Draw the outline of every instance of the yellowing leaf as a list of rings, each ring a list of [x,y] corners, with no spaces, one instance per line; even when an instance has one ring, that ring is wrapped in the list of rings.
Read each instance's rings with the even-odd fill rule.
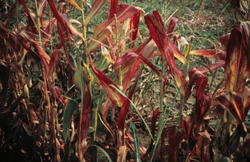
[[[82,11],[82,10],[74,0],[67,0],[67,1],[76,7],[81,11]]]
[[[109,62],[114,63],[116,62],[110,57],[110,54],[108,50],[102,45],[101,48],[101,52],[102,54]]]

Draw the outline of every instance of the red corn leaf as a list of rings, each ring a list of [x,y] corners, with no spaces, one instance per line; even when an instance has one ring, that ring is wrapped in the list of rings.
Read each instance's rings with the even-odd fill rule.
[[[159,111],[159,108],[156,109],[156,111],[155,109],[152,117],[152,120],[151,133],[154,138],[155,132],[155,127],[157,118],[162,112]],[[153,142],[154,142],[151,138],[151,142],[148,148],[146,153],[144,154],[143,159],[145,159],[151,151],[153,147]],[[162,138],[164,141],[165,133],[165,128],[162,133]]]
[[[80,36],[83,41],[84,39],[82,35],[82,33],[78,32],[70,22],[70,21],[69,17],[65,14],[62,14],[61,16],[67,25],[71,33],[72,33],[79,36],[79,38]],[[80,22],[77,23],[82,24]]]
[[[183,116],[182,119],[182,128],[186,134],[186,139],[188,142],[190,135],[189,133],[191,133],[190,129],[191,131],[191,127],[192,123],[189,121],[191,121],[190,117],[186,116]],[[193,136],[192,137],[193,139]]]
[[[96,68],[94,64],[90,58],[90,63],[91,67],[93,70],[101,85],[104,90],[106,90],[109,97],[112,102],[113,103],[120,107],[121,107],[126,99],[111,86],[108,85],[113,85],[118,89],[119,89],[115,83],[113,83],[113,81],[106,76],[103,72]]]
[[[227,47],[227,54],[225,66],[225,86],[228,92],[229,91],[239,91],[244,92],[246,80],[246,78],[248,78],[250,74],[250,65],[248,53],[247,54],[247,49],[249,49],[249,44],[246,44],[244,36],[248,33],[250,27],[249,23],[242,23],[242,24],[233,29],[232,33],[231,33]]]
[[[212,71],[224,66],[225,65],[225,61],[220,61],[209,65],[206,65],[210,68],[208,69],[209,68],[202,66],[204,67],[202,67],[197,70],[204,74],[211,71],[208,70],[210,69]]]
[[[19,64],[17,62],[13,62],[9,64],[14,70],[16,72],[21,76],[22,76],[22,81],[23,83],[21,84],[27,84],[27,79],[26,81],[25,75]]]
[[[118,5],[119,1],[120,0],[110,0],[110,8],[109,19],[111,19],[113,17]]]
[[[154,112],[152,118],[152,127],[151,125],[152,131],[151,129],[152,133],[153,138],[154,137],[155,131],[155,126],[157,118],[162,112],[158,110],[160,109],[158,107]]]
[[[244,121],[248,114],[248,112],[250,109],[250,97],[248,97],[246,101],[245,101],[243,115],[243,121]]]
[[[196,144],[196,152],[198,156],[199,157],[201,162],[210,162],[210,156],[209,152],[210,154],[209,147],[210,141],[209,139],[202,136],[199,136]]]
[[[250,148],[249,150],[250,146],[250,139],[248,133],[244,138],[243,149],[244,147],[244,154],[246,158],[246,161],[249,161],[250,159]]]
[[[110,98],[107,97],[107,98],[104,104],[103,105],[102,110],[101,108],[101,112],[103,120],[107,126],[108,126],[110,130],[112,130],[111,127],[106,118],[107,118],[107,116],[109,109],[112,105],[112,103],[110,99]]]
[[[132,67],[127,65],[129,64],[133,64],[134,62],[133,60],[138,58],[145,62],[149,67],[155,71],[157,75],[163,77],[161,78],[165,78],[163,76],[155,66],[141,55],[137,55],[139,54],[132,52],[128,52],[124,54],[120,59],[116,61],[114,65],[114,69],[117,71],[120,65],[122,70],[126,70],[126,68]]]
[[[141,73],[141,71],[139,70],[137,70],[139,65],[144,66],[145,63],[140,61],[142,60],[140,59],[136,59],[135,57],[135,60],[130,60],[129,64],[125,65],[128,66],[132,66],[130,67],[126,67],[127,71],[124,71],[122,68],[123,76],[123,80],[122,82],[123,86],[123,90],[125,91],[129,85],[129,84],[131,80],[134,76],[135,75],[137,75],[137,73]],[[155,43],[154,42],[150,36],[146,41],[137,48],[132,50],[136,53],[143,56],[146,60],[149,60],[153,55],[153,54],[157,47]],[[134,63],[132,62],[135,61]]]
[[[78,131],[77,135],[79,146],[81,147],[83,146],[84,148],[87,144],[87,137],[89,129],[90,122],[91,118],[91,106],[92,102],[91,100],[91,96],[88,85],[85,82],[85,87],[86,87],[84,92],[81,104],[82,104],[82,113],[79,120],[78,127]],[[82,91],[81,93],[83,93]]]
[[[126,100],[122,108],[121,109],[120,113],[116,121],[117,125],[118,125],[118,129],[122,129],[124,125],[126,114],[127,116],[128,109],[130,105],[130,101],[128,100]],[[131,99],[134,93],[135,89],[140,77],[140,73],[137,73],[135,77],[135,82],[133,86],[129,92],[128,96],[126,96],[130,99]],[[125,56],[126,58],[130,58],[129,57],[129,53],[131,53],[131,55],[139,56],[139,58],[140,58],[152,68],[155,68],[153,65],[149,65],[152,63],[149,62],[143,57],[142,56],[132,52],[129,52],[122,56]],[[125,55],[128,54],[128,56],[126,57]],[[119,66],[118,64],[117,66]],[[156,69],[152,69],[154,70]],[[122,58],[121,59],[122,61]]]
[[[19,52],[18,46],[17,42],[19,42],[17,36],[12,33],[4,23],[0,21],[0,35],[1,41],[0,41],[2,45],[1,46],[2,48],[1,49],[3,58],[7,57],[6,56],[7,50],[6,52],[7,48],[7,44],[9,44],[11,48],[16,54]]]
[[[174,31],[175,26],[176,26],[178,19],[174,18],[171,18],[169,24],[167,31],[168,39],[171,39],[172,35],[172,34]]]
[[[133,58],[135,59],[130,60],[128,64],[127,63],[125,67],[123,67],[127,70],[121,69],[123,73],[123,78],[122,82],[123,86],[123,91],[125,91],[129,85],[130,82],[134,76],[137,70],[140,63],[141,63],[141,59]],[[155,50],[156,48],[157,47],[153,45],[155,44],[152,44],[153,41],[151,37],[149,37],[145,42],[138,47],[139,48],[134,49],[135,53],[137,53],[144,56],[146,59],[150,59],[149,58]],[[141,66],[145,65],[143,61]],[[117,78],[118,80],[120,79],[118,78]],[[152,40],[152,42],[150,41]]]
[[[229,92],[224,95],[222,95],[216,98],[221,107],[228,111],[241,125],[243,121],[243,112],[242,114],[243,106],[243,96],[241,92]]]
[[[134,41],[136,40],[138,31],[139,24],[141,15],[141,10],[139,11],[134,15],[131,17],[130,24],[130,30],[132,30],[132,32],[130,34],[131,43],[129,44],[131,44],[131,48],[134,48]]]
[[[124,127],[125,119],[130,105],[130,101],[127,99],[126,99],[120,111],[118,118],[116,119],[116,123],[118,127],[119,130],[122,130]],[[139,80],[139,76],[137,77],[136,78],[135,82],[133,86],[129,92],[128,96],[127,97],[131,100],[135,90],[137,84]]]
[[[50,32],[50,27],[52,29],[55,24],[57,23],[57,19],[55,18],[54,17],[51,21],[51,23],[48,23],[48,24],[44,29],[42,33],[43,39],[46,41],[43,43],[43,47],[47,46],[50,40],[51,33]]]
[[[164,153],[165,140],[166,132],[166,128],[164,128],[161,134],[161,162],[164,162],[166,152]]]
[[[28,46],[27,41],[28,43],[28,39],[30,41],[34,41],[30,39],[32,38],[30,38],[22,35],[25,35],[21,32],[22,33],[19,33],[18,37],[14,36],[16,35],[10,34],[10,38],[14,38],[10,40],[11,45],[13,43],[11,42],[15,39],[18,40],[19,44],[20,42],[21,44],[28,52],[31,56],[33,58],[38,61],[39,60],[43,61],[44,59],[41,58],[39,53],[36,53],[31,50]],[[44,57],[47,58],[47,56]],[[35,41],[34,43],[36,43]],[[46,65],[46,62],[45,63]]]
[[[219,104],[213,111],[213,112],[205,117],[204,120],[209,120],[213,118],[218,116],[222,116],[224,112],[224,110]]]
[[[202,125],[204,118],[203,118],[206,114],[210,106],[212,101],[212,97],[210,94],[204,95],[204,91],[208,81],[208,78],[203,74],[195,68],[191,68],[189,72],[190,84],[186,92],[185,98],[185,102],[191,93],[189,93],[195,82],[196,86],[196,103],[192,113],[192,119],[193,123],[190,129],[190,131],[192,131],[196,125],[197,129]]]
[[[90,21],[93,17],[100,9],[104,4],[105,4],[106,0],[95,0],[95,1],[92,7],[88,13],[85,20],[85,24],[82,25],[86,25],[85,26],[89,24]]]
[[[31,28],[33,32],[34,33],[38,34],[38,30],[37,29],[36,24],[33,19],[30,13],[26,3],[25,0],[19,0],[19,1],[23,6],[27,13],[28,17],[28,23]]]
[[[67,28],[64,22],[57,9],[55,5],[54,0],[47,0],[49,4],[54,15],[60,24],[64,27],[67,32],[68,32],[67,29]]]
[[[59,37],[62,43],[66,56],[68,61],[71,68],[74,69],[74,67],[70,57],[67,51],[65,46],[66,40],[64,38],[64,34],[62,29],[61,24],[57,24],[57,26]]]
[[[163,93],[165,92],[165,88],[168,81],[169,76],[170,72],[171,71],[168,72],[163,85]],[[165,94],[163,94],[163,95],[164,95]]]
[[[101,47],[101,43],[105,43],[107,39],[107,38],[111,33],[111,29],[108,27],[104,27],[103,29],[100,23],[99,25],[97,25],[94,32],[94,36],[93,37],[94,41],[91,42],[86,53],[87,53],[87,55],[93,52]]]
[[[176,126],[172,126],[169,131],[168,136],[169,149],[168,154],[168,161],[174,162],[178,162],[178,146],[179,144],[185,137],[186,136],[184,131],[182,128],[181,130]]]
[[[196,103],[195,108],[192,113],[193,119],[196,119],[196,123],[198,128],[202,123],[204,119],[203,118],[207,112],[212,101],[212,97],[210,94],[204,95],[204,91],[206,87],[208,80],[208,78],[203,74],[195,68],[191,68],[189,72],[190,84],[188,89],[187,89],[185,98],[186,98],[190,95],[187,95],[187,91],[189,91],[194,84],[195,82],[196,86]]]
[[[227,46],[229,41],[230,35],[230,33],[228,33],[220,37],[220,42],[222,46],[222,48],[225,50],[223,51],[227,51]]]
[[[184,78],[184,76],[183,74],[177,66],[176,66],[174,57],[174,53],[180,53],[178,49],[170,42],[169,37],[165,36],[170,33],[165,33],[165,29],[164,24],[162,20],[158,11],[153,11],[155,12],[150,13],[144,17],[145,19],[146,24],[149,30],[150,35],[151,35],[160,51],[163,57],[167,62],[170,68],[171,72],[174,77],[177,87],[180,87]],[[182,87],[182,92],[183,94],[187,86],[186,82],[184,82],[184,84]],[[174,23],[176,21],[172,20],[174,21],[169,21]],[[172,31],[171,26],[169,30],[170,31]],[[170,26],[173,24],[169,24]]]
[[[74,67],[67,51],[65,47],[66,40],[64,39],[65,35],[64,37],[62,26],[65,30],[63,31],[65,31],[70,39],[73,40],[71,33],[68,30],[68,29],[65,24],[57,9],[56,8],[56,7],[53,0],[48,0],[49,4],[54,15],[59,23],[57,23],[57,26],[59,37],[63,45],[64,50],[68,61],[72,69],[74,69]]]
[[[38,43],[32,40],[30,40],[30,42],[33,46],[35,49],[36,53],[42,62],[44,66],[46,72],[48,75],[49,70],[49,66],[47,65],[49,65],[50,57]]]
[[[169,45],[171,48],[175,57],[184,64],[185,64],[186,60],[186,59],[176,47],[176,46],[169,41],[169,43],[168,41]]]
[[[247,22],[242,23],[243,31],[243,35],[245,42],[247,50],[247,54],[249,54],[250,52],[250,47],[249,49],[250,45],[250,37],[249,39],[250,35],[250,31],[249,33],[250,24],[249,21],[245,21]]]
[[[183,63],[185,63],[185,59],[183,55],[181,53],[175,46],[175,45],[171,43],[169,38],[171,38],[172,34],[165,31],[165,29],[164,24],[158,11],[154,11],[154,12],[148,14],[144,17],[145,19],[145,23],[146,23],[149,30],[150,34],[154,40],[158,47],[161,53],[168,63],[170,63],[169,67],[170,66],[174,66],[175,65],[174,58],[175,57],[181,61]],[[174,20],[170,20],[169,27],[168,31],[171,32],[173,31],[173,27],[175,26],[177,21],[175,18],[170,18]],[[169,52],[172,54],[164,54],[164,52]]]
[[[61,90],[59,86],[54,86],[56,87],[53,87],[49,90],[52,95],[56,98],[61,101],[64,107],[66,106],[66,102],[65,101],[62,97],[61,94]]]
[[[204,94],[204,90],[207,84],[208,80],[208,78],[195,68],[193,68],[195,67],[191,68],[189,72],[190,84],[189,88],[191,89],[191,88],[194,84],[195,82],[196,84],[196,100],[198,104],[200,104],[201,98],[202,98]]]
[[[55,71],[56,63],[57,62],[59,58],[62,53],[63,52],[59,49],[63,46],[62,45],[61,43],[54,51],[53,49],[53,52],[51,56],[51,58],[49,62],[49,73],[53,73]]]
[[[220,50],[193,50],[192,52],[191,50],[189,54],[192,55],[199,55],[204,56],[209,58],[213,58],[221,60],[226,60],[226,56],[224,52]]]
[[[93,41],[91,42],[89,47],[87,53],[88,54],[100,48],[101,45],[100,42],[105,43],[107,39],[107,38],[111,32],[112,31],[108,29],[111,28],[108,26],[112,26],[115,25],[116,22],[119,23],[124,21],[131,17],[139,11],[140,10],[132,6],[125,4],[120,4],[116,11],[116,19],[113,17],[107,21],[97,25],[95,29],[93,39],[97,40],[98,41]]]
[[[3,48],[0,48],[0,52],[2,56],[3,60],[6,60],[6,54],[5,54],[7,50],[6,46],[7,47],[6,41],[3,40],[5,39],[0,38],[0,46]]]

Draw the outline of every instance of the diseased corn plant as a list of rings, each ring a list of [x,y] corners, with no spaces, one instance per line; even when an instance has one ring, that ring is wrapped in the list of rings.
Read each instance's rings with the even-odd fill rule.
[[[212,49],[200,49],[192,50],[192,35],[188,41],[183,37],[174,33],[178,20],[172,16],[167,19],[168,27],[157,10],[146,14],[141,8],[115,0],[77,1],[72,0],[62,1],[47,0],[33,1],[24,0],[10,1],[0,0],[1,7],[0,26],[0,157],[5,161],[78,161],[150,161],[167,161],[171,162],[188,161],[214,162],[231,161],[250,162],[250,140],[245,122],[250,106],[250,89],[245,85],[250,73],[250,52],[249,35],[250,25],[249,21],[243,22],[230,32],[220,37],[220,48]],[[150,120],[147,120],[137,103],[146,92],[139,87],[145,84],[144,79],[148,79],[149,84],[156,79],[158,83],[157,99],[151,112]],[[224,70],[224,78],[215,88],[211,88],[207,74],[219,69]],[[140,142],[138,125],[133,121],[139,121],[152,142],[147,146],[143,146]],[[211,60],[208,64],[200,63],[200,67],[192,67],[193,55],[205,57]],[[174,98],[169,106],[165,104],[166,95],[170,86],[175,87]],[[183,112],[188,100],[193,97],[195,98],[193,106],[189,114]],[[140,35],[139,28],[142,23],[148,31],[148,35]],[[172,114],[177,116],[175,125],[168,122]],[[150,71],[149,76],[145,77],[145,71]],[[98,20],[97,15],[102,17],[102,21]],[[98,134],[100,130],[104,130],[102,135]],[[177,115],[174,109],[177,104]],[[248,17],[247,11],[244,16]]]

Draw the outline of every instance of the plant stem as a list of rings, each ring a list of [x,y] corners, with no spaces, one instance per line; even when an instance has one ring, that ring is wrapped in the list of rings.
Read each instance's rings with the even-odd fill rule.
[[[164,82],[163,84],[164,81],[163,78],[161,78],[160,83],[160,111],[163,111],[163,99],[164,95],[163,97],[163,90],[164,92],[163,87]],[[164,66],[163,57],[161,57],[161,62],[162,74],[164,70]]]
[[[160,78],[160,108],[159,108],[161,112],[163,111],[163,97],[164,99],[163,92],[164,94],[163,90],[164,92],[163,86],[164,82],[163,78]],[[159,123],[158,121],[159,127],[163,124],[161,124],[163,120],[164,119],[163,114],[161,114],[159,117]],[[161,64],[162,74],[164,70],[164,61],[162,56],[161,59]]]
[[[51,21],[51,10],[50,7],[48,11],[49,13],[49,25],[50,37],[50,41],[51,51],[51,55],[53,52],[53,41],[52,34]]]
[[[182,117],[184,106],[185,93],[182,89],[181,91],[180,98],[180,106],[179,121],[179,128],[183,127],[182,126]],[[186,55],[186,62],[184,67],[184,71],[183,73],[185,77],[188,73],[190,58],[190,53],[189,55],[190,51],[190,45],[187,45],[186,48],[185,57]],[[190,42],[191,44],[191,41]]]
[[[85,2],[81,1],[82,15],[82,35],[84,39],[83,46],[84,52],[84,56],[85,60],[84,60],[87,65],[89,65],[89,60],[87,54],[86,56],[87,47],[87,43],[86,28],[85,20],[84,9],[84,4],[83,3]]]
[[[35,0],[35,6],[36,10],[37,22],[38,36],[39,36],[38,41],[40,46],[42,46],[41,38],[40,25],[41,27],[40,22],[40,18],[39,11],[37,3],[37,0]]]

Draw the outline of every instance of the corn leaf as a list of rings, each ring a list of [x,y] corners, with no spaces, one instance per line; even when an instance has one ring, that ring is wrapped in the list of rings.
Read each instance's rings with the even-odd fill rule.
[[[174,31],[174,29],[177,23],[178,19],[174,18],[171,18],[169,24],[167,31],[168,40],[169,38],[170,40]]]
[[[197,126],[195,127],[199,128],[202,123],[204,119],[203,118],[207,112],[210,106],[212,101],[212,97],[209,93],[206,95],[204,95],[204,91],[206,87],[208,80],[208,78],[203,74],[195,68],[194,67],[190,69],[189,75],[190,81],[190,85],[187,90],[186,92],[185,99],[187,99],[190,94],[188,93],[190,92],[193,85],[196,84],[196,102],[194,110],[193,108],[192,117],[193,121],[197,121],[195,122]]]
[[[250,62],[249,57],[247,51],[250,47],[248,43],[247,45],[244,37],[249,34],[249,27],[250,27],[249,23],[243,23],[234,29],[233,29],[232,33],[231,33],[227,47],[227,54],[225,66],[225,86],[228,92],[229,91],[239,91],[244,92],[246,82],[246,78],[248,78],[250,74]],[[250,39],[248,38],[246,37],[246,39]]]
[[[136,57],[127,61],[129,62],[125,64],[127,65],[121,67],[122,75],[123,81],[122,79],[123,88],[123,92],[125,92],[125,91],[129,85],[129,84],[131,80],[137,72],[137,73],[140,71],[137,71],[138,67],[140,64],[140,62],[142,67],[144,64],[144,62],[141,62],[141,59],[137,59]],[[145,42],[138,47],[139,48],[134,49],[135,53],[139,53],[138,54],[143,56],[148,60],[152,55],[156,48],[157,48],[155,44],[153,44],[154,42],[150,36]],[[118,74],[118,70],[116,67],[115,70],[116,74]],[[119,62],[118,59],[116,64]],[[117,78],[118,80],[120,79],[118,78]]]
[[[222,48],[225,50],[223,51],[227,51],[227,46],[229,41],[230,35],[232,33],[228,33],[220,37],[220,42],[222,46]]]
[[[136,87],[139,80],[139,76],[138,78],[137,76],[135,82],[133,86],[129,92],[128,96],[126,97],[129,99],[126,99],[120,111],[118,118],[116,119],[116,123],[118,127],[118,129],[122,130],[124,128],[125,120],[128,110],[130,106],[130,101],[128,100],[131,100],[134,93]]]
[[[27,13],[28,17],[28,24],[30,27],[33,33],[38,34],[38,30],[36,26],[36,24],[31,15],[28,8],[26,3],[25,0],[19,0],[20,2],[23,6]]]
[[[71,33],[72,33],[79,36],[83,41],[85,41],[82,35],[82,33],[78,32],[76,28],[75,30],[75,28],[71,23],[69,18],[66,14],[62,14],[61,16],[67,25]],[[76,21],[74,22],[78,22],[76,23],[81,24],[80,22]]]
[[[115,23],[119,23],[124,21],[131,17],[139,11],[140,10],[132,6],[125,4],[120,4],[115,13],[116,15],[116,19],[113,17],[107,21],[97,25],[94,31],[93,39],[96,40],[91,42],[86,53],[89,54],[94,51],[100,48],[101,47],[101,43],[105,43],[107,39],[107,38],[111,33],[112,30],[109,28],[115,25]]]
[[[85,19],[85,24],[82,24],[86,26],[87,26],[92,18],[93,18],[95,14],[99,11],[101,7],[105,4],[106,0],[95,0],[95,1],[92,7],[88,13]]]
[[[207,66],[207,67],[204,66],[198,69],[198,71],[199,71],[204,74],[208,72],[210,72],[210,69],[212,71],[224,66],[225,65],[225,61],[221,61],[208,65]]]
[[[145,18],[145,22],[149,30],[150,35],[151,35],[160,51],[163,57],[167,62],[170,68],[172,74],[175,80],[177,87],[180,87],[184,78],[184,75],[176,65],[175,63],[174,54],[180,53],[178,49],[170,42],[169,37],[167,37],[167,34],[172,34],[170,33],[166,33],[163,21],[162,20],[158,11],[154,11],[154,12],[148,14],[143,18]],[[185,81],[181,91],[183,94],[187,86],[186,82]],[[174,23],[173,24],[169,24],[170,28],[169,31],[172,31],[172,26],[174,26],[175,21],[169,21]]]
[[[243,120],[243,94],[240,92],[229,92],[224,95],[222,95],[216,98],[216,99],[221,107],[226,110],[241,124],[242,124]]]
[[[67,0],[68,2],[74,6],[79,10],[83,12],[82,10],[74,0]]]
[[[50,6],[52,11],[58,22],[62,25],[64,29],[68,32],[67,28],[64,22],[57,9],[55,5],[54,0],[47,0]]]
[[[62,52],[63,51],[59,49],[62,47],[62,44],[58,45],[60,46],[56,46],[58,47],[54,50],[53,51],[52,56],[51,54],[51,58],[49,62],[49,63],[48,67],[49,65],[49,73],[53,73],[55,71],[56,67],[56,63],[59,59],[60,55],[61,57]]]
[[[191,50],[189,54],[192,55],[197,55],[204,56],[209,58],[213,58],[221,60],[225,60],[226,58],[226,56],[224,52],[220,50],[193,50],[192,52]]]
[[[109,162],[113,162],[112,161],[110,157],[106,151],[101,147],[97,145],[93,145],[91,146],[96,147],[102,151],[109,161]]]
[[[42,0],[38,2],[38,6],[39,10],[38,12],[41,25],[43,28],[43,15],[47,6],[48,3],[47,0]]]
[[[153,70],[155,71],[157,75],[163,78],[164,78],[163,76],[157,68],[150,62],[141,55],[138,54],[133,52],[129,52],[125,53],[119,60],[118,59],[114,65],[114,69],[117,70],[118,70],[119,66],[121,66],[121,69],[126,71],[127,70],[129,69],[127,68],[131,68],[135,60],[135,59],[139,58],[140,59],[145,63]]]
[[[159,108],[158,108],[154,110],[152,118],[151,131],[153,137],[155,137],[155,133],[156,125],[157,118],[162,112],[159,111]],[[148,156],[151,151],[153,147],[153,142],[154,142],[151,138],[151,142],[144,156],[143,155],[143,159],[147,158],[145,157]]]
[[[103,89],[106,90],[109,97],[112,102],[113,103],[118,106],[121,107],[123,104],[125,100],[125,99],[121,94],[117,92],[114,88],[115,87],[118,88],[119,89],[115,83],[112,83],[114,82],[103,73],[103,72],[96,68],[91,59],[90,58],[91,67],[99,81]],[[107,86],[109,85],[113,85],[114,87]]]
[[[65,36],[65,35],[63,31],[62,26],[61,24],[57,24],[57,26],[59,37],[63,46],[64,51],[66,55],[68,61],[71,68],[74,69],[74,66],[68,53],[65,46],[66,42],[65,38],[64,40]]]
[[[131,48],[134,48],[134,44],[137,37],[138,30],[140,19],[142,12],[141,10],[139,11],[134,15],[131,17],[130,22],[130,29],[132,32],[130,34],[130,38],[131,44],[130,42]]]
[[[153,138],[153,137],[147,124],[141,115],[139,111],[132,101],[123,93],[116,87],[115,86],[111,84],[112,85],[108,85],[112,87],[119,93],[124,97],[128,100],[126,101],[129,101],[136,111],[138,115],[144,124],[152,140]],[[118,119],[118,120],[122,121],[119,119]],[[124,121],[123,123],[125,123]]]
[[[210,141],[209,139],[202,136],[199,136],[197,140],[196,147],[196,152],[198,156],[199,157],[201,162],[209,162],[210,160],[210,150],[209,152]]]
[[[62,97],[61,94],[61,90],[59,86],[56,86],[49,89],[49,90],[52,95],[56,98],[61,101],[64,107],[66,106],[66,102],[65,101]]]
[[[84,92],[80,92],[85,94],[82,95],[82,99],[81,104],[82,110],[78,124],[78,131],[77,136],[78,142],[80,146],[86,146],[87,140],[87,136],[89,131],[89,127],[91,119],[91,104],[92,104],[90,91],[89,88],[85,82],[85,87],[86,87]]]
[[[176,126],[172,126],[169,131],[168,136],[169,149],[168,154],[168,160],[172,162],[178,162],[178,149],[177,149],[179,144],[182,140],[183,139],[184,139],[186,134],[185,133],[182,128],[181,130]]]
[[[69,141],[70,137],[69,128],[70,130],[71,117],[72,119],[73,114],[77,112],[78,108],[78,103],[77,101],[72,99],[68,101],[64,111],[63,118],[63,133],[64,141],[67,143]]]
[[[113,17],[118,5],[119,1],[120,0],[110,0],[110,8],[109,19],[111,19]]]
[[[139,145],[138,134],[134,123],[129,123],[133,132],[134,141],[135,151],[136,162],[140,162],[139,147]]]

